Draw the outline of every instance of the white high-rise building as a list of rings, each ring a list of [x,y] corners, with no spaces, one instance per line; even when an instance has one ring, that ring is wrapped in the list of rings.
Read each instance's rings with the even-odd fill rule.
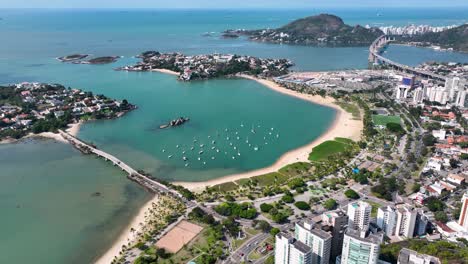
[[[361,201],[357,201],[359,202],[355,202],[348,204],[348,208],[347,213],[349,218],[348,221],[348,228],[367,231],[369,227],[370,221],[371,207],[368,203]]]
[[[345,234],[343,244],[343,248],[340,263],[345,264],[377,264],[380,250],[380,245],[383,239],[383,234],[368,234],[364,231],[353,230],[348,228]]]
[[[449,93],[449,97],[450,101],[453,101],[455,98],[455,94],[459,89],[460,78],[459,77],[455,77],[453,78],[447,78],[445,84],[445,88]]]
[[[396,99],[398,100],[402,99],[407,98],[410,87],[406,85],[400,85],[396,87]]]
[[[468,192],[467,192],[463,195],[462,200],[462,206],[458,222],[460,226],[462,226],[467,232],[468,230]]]
[[[455,103],[458,107],[465,107],[466,93],[466,91],[462,90],[464,91],[459,91],[456,98]]]
[[[301,242],[297,240],[287,233],[281,232],[276,235],[275,240],[275,264],[312,264],[312,252],[310,247]]]
[[[414,90],[413,102],[416,104],[421,103],[424,99],[425,94],[424,93],[423,89],[420,87],[419,87]]]
[[[377,220],[377,226],[379,226],[387,236],[393,236],[395,233],[397,216],[396,215],[396,209],[393,207],[389,206],[385,206],[378,209]]]
[[[316,264],[328,264],[330,259],[331,248],[332,238],[331,234],[320,229],[314,227],[314,223],[311,221],[304,221],[296,223],[295,230],[295,238],[299,241],[310,247],[312,252],[311,263]]]
[[[396,229],[395,234],[399,236],[403,236],[407,238],[412,238],[414,234],[416,220],[417,218],[417,211],[407,206],[402,206],[397,208],[396,215]]]

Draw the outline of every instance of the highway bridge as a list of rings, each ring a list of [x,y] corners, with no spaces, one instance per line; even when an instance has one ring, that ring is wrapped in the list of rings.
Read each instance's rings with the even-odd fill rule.
[[[428,78],[438,80],[444,82],[446,81],[447,77],[430,72],[424,71],[405,65],[393,61],[387,58],[383,57],[381,52],[383,48],[387,46],[391,42],[395,40],[390,37],[386,35],[382,35],[373,42],[369,48],[369,63],[375,65],[380,64],[384,64],[389,66],[397,70],[422,77],[423,78]]]

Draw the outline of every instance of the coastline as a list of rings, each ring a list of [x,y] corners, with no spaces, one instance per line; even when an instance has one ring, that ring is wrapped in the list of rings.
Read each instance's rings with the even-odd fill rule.
[[[321,135],[308,144],[283,154],[275,163],[270,166],[255,170],[237,174],[229,175],[219,178],[201,182],[173,182],[173,184],[180,185],[192,191],[203,191],[206,187],[242,179],[274,172],[291,163],[307,161],[309,154],[314,147],[326,141],[339,137],[349,138],[355,140],[359,140],[363,129],[363,125],[362,120],[354,120],[352,114],[347,112],[335,104],[335,100],[331,97],[323,97],[316,95],[303,94],[295,91],[284,88],[272,81],[261,79],[246,75],[238,75],[238,77],[256,81],[264,86],[277,92],[313,103],[332,108],[336,111],[335,119],[328,129]]]
[[[130,222],[121,232],[118,238],[114,241],[109,249],[94,262],[96,264],[111,264],[115,257],[119,258],[123,245],[128,246],[128,242],[132,244],[139,238],[138,234],[142,232],[146,222],[145,220],[148,212],[151,208],[153,204],[159,200],[159,195],[154,195],[148,202],[144,204],[138,212],[133,218]]]
[[[155,72],[156,72],[168,74],[177,76],[181,75],[177,72],[165,69],[153,69],[150,71]]]
[[[0,141],[0,144],[8,144],[20,142],[22,139],[31,138],[43,138],[52,139],[65,144],[66,144],[70,143],[62,137],[59,133],[47,132],[41,132],[43,133],[35,134],[31,133],[22,138],[18,139],[5,139]],[[79,131],[80,127],[83,123],[80,121],[81,122],[71,124],[66,130],[68,133],[75,137],[76,137]]]

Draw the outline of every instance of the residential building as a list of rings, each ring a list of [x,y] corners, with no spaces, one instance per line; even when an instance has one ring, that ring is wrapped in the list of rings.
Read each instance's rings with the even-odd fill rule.
[[[426,212],[422,210],[419,210],[417,213],[414,231],[414,236],[422,236],[427,234],[427,231],[428,225],[431,219],[433,220],[433,216],[432,212]]]
[[[311,248],[312,255],[311,259],[313,264],[328,264],[330,259],[332,236],[331,234],[320,229],[315,227],[315,223],[309,220],[296,223],[295,230],[295,239],[303,243]]]
[[[435,257],[429,255],[421,254],[415,251],[405,248],[404,248],[400,250],[400,251],[397,264],[439,264],[441,263],[439,259]]]
[[[424,98],[424,92],[423,88],[419,87],[414,90],[413,103],[417,104],[423,102]]]
[[[412,238],[414,234],[415,225],[417,216],[417,212],[414,209],[407,206],[402,206],[397,208],[396,213],[396,226],[395,235],[402,236],[403,236],[407,238]]]
[[[301,242],[297,240],[287,233],[281,232],[276,235],[275,252],[275,264],[312,264],[312,255],[311,248]]]
[[[410,86],[404,85],[400,85],[396,87],[396,93],[395,91],[396,97],[396,99],[399,100],[407,98],[409,89],[410,89]]]
[[[367,231],[369,226],[370,221],[371,207],[368,203],[362,201],[359,201],[348,204],[348,208],[347,213],[349,218],[348,221],[348,228]]]
[[[386,206],[378,209],[377,220],[377,224],[379,228],[383,230],[384,233],[388,236],[392,236],[395,234],[396,224],[396,210],[394,207],[390,206]]]
[[[376,234],[369,233],[361,230],[359,231],[348,228],[344,236],[343,247],[340,263],[347,264],[377,264],[380,250],[380,245],[383,239],[383,234],[380,233]]]
[[[328,212],[322,214],[322,226],[327,226],[331,227],[331,232],[332,238],[330,259],[333,263],[335,261],[337,256],[341,255],[342,248],[343,244],[344,234],[346,230],[348,223],[348,216],[344,212],[340,210]]]

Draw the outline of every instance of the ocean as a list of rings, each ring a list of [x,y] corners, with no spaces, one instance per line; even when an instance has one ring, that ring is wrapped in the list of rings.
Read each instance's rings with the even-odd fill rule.
[[[167,180],[200,181],[263,167],[273,163],[281,154],[311,141],[325,131],[334,119],[334,110],[276,93],[252,81],[237,79],[222,79],[189,83],[178,82],[174,76],[157,73],[137,73],[115,72],[113,68],[135,62],[134,56],[146,50],[169,52],[181,51],[188,54],[229,53],[290,59],[296,63],[294,70],[317,71],[367,68],[367,47],[332,48],[279,45],[251,42],[245,39],[223,39],[218,36],[224,29],[276,27],[298,18],[323,12],[338,14],[348,24],[391,25],[420,24],[443,25],[466,23],[466,10],[455,9],[419,10],[412,9],[366,10],[156,10],[0,10],[0,83],[6,84],[27,81],[54,82],[133,102],[140,108],[117,120],[94,122],[83,125],[78,137],[94,143],[132,165]],[[5,236],[0,239],[0,263],[15,259],[17,263],[89,263],[105,250],[129,221],[131,216],[150,196],[141,189],[128,181],[119,170],[95,158],[84,156],[67,145],[49,141],[29,140],[21,143],[0,146],[0,208],[8,217],[0,217],[0,225]],[[388,57],[412,65],[431,60],[468,62],[468,55],[454,52],[438,52],[428,49],[392,45],[387,50]],[[119,55],[124,57],[115,64],[97,66],[64,64],[54,58],[74,53],[86,53],[94,56]],[[178,129],[159,130],[159,125],[179,116],[187,116],[192,120]],[[202,160],[197,160],[202,147],[204,151]],[[92,196],[99,191],[102,196]]]

